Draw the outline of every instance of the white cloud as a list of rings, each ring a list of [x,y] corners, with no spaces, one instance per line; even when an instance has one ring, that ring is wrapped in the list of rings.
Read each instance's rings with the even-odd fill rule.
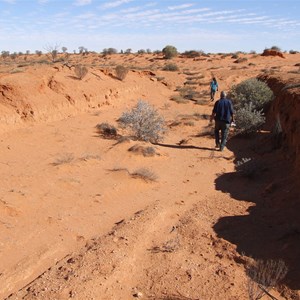
[[[122,5],[123,4],[129,3],[135,0],[119,0],[117,1],[111,1],[104,4],[103,5],[102,7],[105,8],[114,8]]]
[[[88,5],[92,3],[92,0],[76,0],[75,5],[77,6],[81,6]]]
[[[121,13],[133,13],[141,10],[143,8],[141,7],[132,7],[130,8],[121,10]]]
[[[49,2],[49,0],[38,0],[38,3],[41,4],[45,4]]]
[[[194,4],[189,3],[191,4],[186,4],[175,6],[169,6],[168,9],[171,10],[176,10],[188,8],[193,6]]]

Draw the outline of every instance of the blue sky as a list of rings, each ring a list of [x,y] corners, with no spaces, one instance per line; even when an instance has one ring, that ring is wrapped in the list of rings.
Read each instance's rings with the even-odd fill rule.
[[[252,51],[262,52],[265,48],[276,46],[288,51],[292,49],[300,51],[300,0],[294,0],[192,0],[25,0],[0,0],[0,51],[21,52],[39,50],[46,52],[47,47],[52,46],[67,47],[69,53],[81,46],[93,51],[101,52],[105,48],[115,48],[119,51],[130,48],[134,51],[141,49],[161,50],[165,45],[173,45],[181,52],[188,50],[201,50],[215,53],[219,52]]]

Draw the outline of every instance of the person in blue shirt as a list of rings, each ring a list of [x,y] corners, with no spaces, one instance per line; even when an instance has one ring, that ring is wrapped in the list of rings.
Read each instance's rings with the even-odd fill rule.
[[[232,102],[231,100],[226,98],[227,96],[225,91],[222,91],[220,96],[222,97],[219,100],[215,102],[210,119],[210,121],[215,120],[215,131],[214,129],[215,136],[216,148],[220,148],[218,149],[222,152],[226,144],[229,131],[229,129],[231,122],[234,122],[234,112]],[[220,136],[220,130],[221,132],[221,139]]]
[[[214,76],[210,84],[210,93],[211,101],[215,101],[214,100],[215,95],[218,90],[218,83],[215,77]]]

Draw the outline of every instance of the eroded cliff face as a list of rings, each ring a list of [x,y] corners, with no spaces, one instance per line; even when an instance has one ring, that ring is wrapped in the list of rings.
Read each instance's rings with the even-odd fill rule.
[[[108,69],[91,68],[85,79],[81,80],[74,76],[74,70],[68,67],[59,65],[55,66],[30,66],[24,72],[14,73],[6,73],[0,74],[0,133],[19,128],[27,125],[61,120],[94,109],[98,109],[105,105],[117,105],[121,102],[130,102],[133,97],[137,99],[143,98],[151,94],[155,96],[159,93],[161,89],[169,91],[161,82],[150,80],[152,75],[141,72],[130,72],[126,79],[126,83],[115,79]]]
[[[274,130],[274,134],[279,136],[281,146],[289,158],[294,160],[298,170],[300,170],[300,89],[299,74],[289,73],[291,74],[277,75],[264,75],[259,77],[260,79],[265,81],[273,91],[275,97],[268,113],[268,118],[272,126],[272,130]]]

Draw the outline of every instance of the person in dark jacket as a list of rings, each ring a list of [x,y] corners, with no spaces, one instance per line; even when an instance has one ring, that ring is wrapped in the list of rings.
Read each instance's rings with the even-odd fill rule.
[[[222,97],[215,103],[215,104],[211,114],[210,121],[215,120],[215,131],[214,129],[215,136],[216,148],[220,148],[218,149],[222,152],[226,144],[229,131],[230,124],[234,121],[234,112],[232,102],[231,100],[226,98],[227,96],[225,91],[222,91],[220,96]],[[221,132],[221,139],[220,136],[220,130]]]

